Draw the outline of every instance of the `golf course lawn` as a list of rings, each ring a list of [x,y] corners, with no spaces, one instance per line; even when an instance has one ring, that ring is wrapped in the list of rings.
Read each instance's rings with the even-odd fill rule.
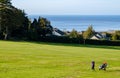
[[[20,41],[22,42],[4,41],[0,41],[0,78],[120,78],[120,46],[105,46],[85,45],[71,44],[53,43],[33,42],[28,42]],[[106,71],[102,70],[99,71],[98,69],[99,67],[103,62],[107,62],[108,64],[107,70]],[[92,71],[91,68],[91,61],[92,61],[94,60],[96,64],[95,69],[95,71]]]

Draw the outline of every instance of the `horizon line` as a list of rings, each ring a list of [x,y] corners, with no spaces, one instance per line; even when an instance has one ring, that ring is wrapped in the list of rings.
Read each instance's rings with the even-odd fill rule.
[[[29,16],[34,15],[44,15],[42,16],[47,15],[57,15],[62,16],[63,15],[68,16],[72,15],[76,16],[80,15],[85,16],[120,16],[120,15],[116,15],[110,14],[111,15],[107,14],[109,15],[104,14],[106,15],[100,14],[96,15],[98,14],[87,14],[89,15],[85,14],[25,14]]]

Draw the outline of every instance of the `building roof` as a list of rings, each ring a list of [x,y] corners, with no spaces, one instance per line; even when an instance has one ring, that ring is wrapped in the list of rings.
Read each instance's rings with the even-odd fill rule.
[[[61,36],[65,35],[65,32],[62,31],[57,28],[53,28],[54,36],[56,31],[56,35],[60,35],[58,36],[62,35]]]
[[[96,31],[95,36],[94,34],[91,38],[90,36],[90,39],[97,39],[98,40],[103,38],[102,34],[97,32]]]

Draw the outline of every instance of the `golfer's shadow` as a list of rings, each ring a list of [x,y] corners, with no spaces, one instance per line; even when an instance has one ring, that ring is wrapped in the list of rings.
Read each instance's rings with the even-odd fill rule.
[[[120,72],[120,69],[115,69],[117,70],[107,70],[107,72]]]

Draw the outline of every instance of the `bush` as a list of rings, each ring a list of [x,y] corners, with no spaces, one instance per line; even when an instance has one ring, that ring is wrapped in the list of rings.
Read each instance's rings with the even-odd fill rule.
[[[86,43],[84,44],[97,45],[103,45],[116,46],[120,46],[120,41],[115,41],[101,40],[95,40],[85,39],[87,40],[76,38],[70,38],[67,36],[49,36],[45,37],[41,37],[39,40],[39,41],[48,42],[61,43],[73,43],[78,44],[82,44]]]

